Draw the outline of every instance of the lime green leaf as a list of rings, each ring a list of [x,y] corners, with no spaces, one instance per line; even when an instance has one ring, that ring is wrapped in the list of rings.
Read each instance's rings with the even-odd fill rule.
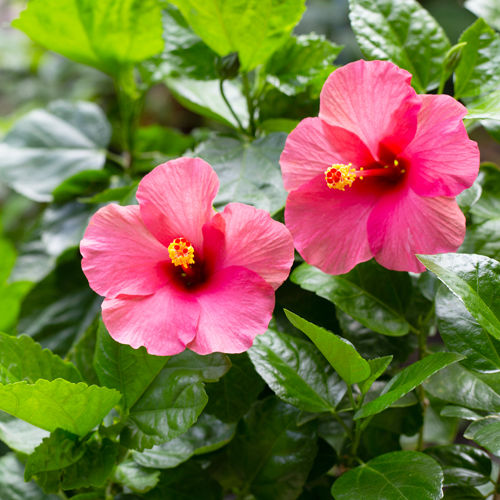
[[[37,43],[48,49],[59,53],[78,62],[92,66],[111,74],[118,75],[121,68],[144,60],[160,52],[163,48],[160,1],[152,0],[101,0],[97,2],[90,0],[34,0],[28,4],[28,8],[11,25],[23,31]]]
[[[287,317],[294,326],[304,332],[314,343],[345,382],[349,385],[362,381],[369,377],[370,373],[370,366],[358,353],[354,347],[347,341],[303,319],[289,311],[285,310]]]
[[[362,393],[365,394],[369,391],[375,380],[376,380],[384,373],[386,369],[393,359],[393,356],[386,356],[386,357],[370,359],[367,361],[370,367],[370,374],[368,378],[359,383],[359,387]]]
[[[382,392],[382,395],[365,405],[355,414],[354,419],[365,418],[371,415],[379,413],[406,394],[411,391],[438,371],[451,364],[466,358],[460,354],[445,352],[440,352],[429,356],[405,368],[388,383]]]
[[[224,1],[218,0],[211,0],[201,3],[195,0],[170,0],[173,4],[177,6],[187,21],[208,46],[221,56],[234,52],[238,52],[242,71],[247,72],[264,62],[281,46],[285,43],[294,27],[299,21],[305,9],[305,0],[253,0],[249,1],[235,0]]]
[[[31,424],[51,432],[58,428],[66,430],[81,437],[101,422],[104,417],[119,401],[121,396],[117,391],[81,383],[75,384],[62,379],[51,381],[41,379],[32,384],[28,384],[24,381],[6,385],[0,384],[0,409],[26,421]]]

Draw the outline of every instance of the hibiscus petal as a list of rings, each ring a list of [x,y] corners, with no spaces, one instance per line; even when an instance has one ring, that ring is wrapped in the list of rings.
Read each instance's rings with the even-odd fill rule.
[[[120,296],[114,299],[107,299],[103,302],[102,311],[103,320],[110,334],[117,342],[130,345],[134,348],[145,346],[149,354],[165,356],[175,355],[183,351],[188,343],[194,338],[200,313],[200,307],[195,297],[189,293],[171,282],[150,296]]]
[[[291,191],[314,178],[318,174],[323,173],[334,164],[346,164],[351,163],[359,168],[374,162],[373,157],[365,145],[358,136],[340,127],[333,127],[319,118],[306,118],[290,133],[286,141],[284,150],[280,158],[280,163],[282,170],[285,190]]]
[[[139,206],[130,206],[124,207],[114,204],[110,204],[97,212],[92,218],[80,246],[81,252],[83,256],[82,267],[92,289],[99,294],[111,298],[119,294],[142,295],[148,295],[163,287],[169,281],[168,272],[168,265],[164,265],[165,261],[170,262],[167,248],[157,241],[145,225],[140,214]]]
[[[196,289],[195,294],[201,309],[196,336],[187,347],[199,354],[208,354],[213,352],[240,353],[249,349],[257,335],[265,333],[271,319],[275,301],[273,288],[261,277],[256,273],[243,267],[228,267],[211,276],[210,280]]]
[[[225,208],[223,212],[215,215],[211,222],[206,224],[203,228],[205,250],[204,255],[206,259],[215,249],[213,270],[217,271],[226,267],[235,266],[241,266],[251,270],[258,274],[276,290],[288,276],[294,259],[294,248],[292,236],[286,227],[282,224],[273,220],[268,212],[240,203],[230,203]]]
[[[386,193],[373,210],[368,221],[368,234],[371,250],[377,262],[389,269],[400,271],[423,272],[426,268],[416,259],[415,254],[431,254],[455,252],[463,241],[465,234],[465,218],[454,198],[446,197],[429,198],[420,196],[407,186],[403,186],[398,190]]]
[[[455,196],[471,186],[477,176],[479,168],[479,150],[476,143],[469,139],[462,119],[467,113],[467,109],[452,97],[445,95],[422,95],[423,106],[419,113],[417,131],[414,139],[401,156],[410,162],[408,183],[417,194],[430,197],[441,196]]]
[[[317,267],[327,274],[343,274],[352,269],[356,264],[369,260],[372,256],[368,242],[367,223],[370,212],[384,192],[384,187],[377,179],[356,180],[351,187],[341,191],[328,188],[323,175],[319,175],[308,183],[290,193],[285,210],[286,225],[292,234],[295,246],[306,262]]]
[[[212,206],[213,200],[218,192],[219,182],[217,176],[209,164],[198,158],[180,158],[160,165],[142,179],[137,192],[137,196],[140,206],[141,215],[146,225],[153,235],[167,247],[175,238],[184,237],[190,241],[196,252],[201,254],[203,245],[202,230],[203,224],[209,221],[215,213]]]
[[[323,88],[320,97],[320,110],[319,117],[333,126],[345,128],[358,136],[366,145],[374,156],[381,160],[381,149],[387,148],[394,154],[400,153],[411,141],[415,135],[417,124],[417,115],[421,105],[421,99],[410,86],[411,74],[388,61],[356,61],[336,70],[330,75]]]

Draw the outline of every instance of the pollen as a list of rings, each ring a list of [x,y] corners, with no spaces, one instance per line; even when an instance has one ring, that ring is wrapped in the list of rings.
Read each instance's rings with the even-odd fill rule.
[[[176,238],[168,247],[168,252],[173,264],[176,266],[181,266],[186,269],[190,264],[195,264],[194,257],[194,249],[189,241],[185,238]]]
[[[350,187],[356,178],[355,169],[351,168],[352,164],[347,165],[339,164],[335,164],[329,167],[325,173],[325,179],[328,187],[344,191],[346,186]]]

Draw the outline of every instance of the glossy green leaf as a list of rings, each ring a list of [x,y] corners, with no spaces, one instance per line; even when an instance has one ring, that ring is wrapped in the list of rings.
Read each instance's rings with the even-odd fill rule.
[[[226,424],[222,422],[214,417],[204,413],[200,417],[195,425],[190,428],[184,433],[177,438],[160,445],[155,446],[150,450],[146,450],[141,453],[137,452],[132,452],[133,460],[138,464],[144,467],[161,469],[165,469],[177,467],[181,463],[186,461],[193,456],[211,452],[216,450],[228,444],[233,437],[236,429],[236,424]]]
[[[465,238],[459,252],[471,254],[478,254],[490,257],[496,260],[500,260],[500,219],[491,219],[479,224],[472,224],[468,226]]]
[[[171,357],[163,369],[132,408],[124,430],[121,435],[121,442],[124,446],[141,451],[146,448],[151,448],[175,438],[187,431],[196,421],[207,402],[208,398],[204,389],[204,382],[216,381],[230,369],[230,362],[225,355],[218,353],[202,356],[186,349],[182,354]]]
[[[255,403],[238,428],[238,432],[229,447],[229,458],[232,468],[243,481],[243,490],[251,493],[260,500],[285,500],[291,498],[297,498],[305,482],[317,451],[316,440],[316,422],[312,421],[298,427],[296,422],[299,410],[273,396]]]
[[[26,483],[24,481],[24,466],[22,462],[17,459],[14,453],[10,453],[0,457],[0,497],[3,500],[58,500],[60,497],[50,494],[45,494],[39,486],[33,481]]]
[[[149,492],[140,496],[148,500],[200,500],[200,492],[203,492],[203,500],[222,500],[223,494],[221,486],[210,476],[208,472],[197,464],[191,461],[181,465],[178,467],[161,472],[160,479],[158,486]]]
[[[231,368],[228,373],[221,378],[218,382],[207,385],[205,389],[209,399],[204,411],[215,416],[222,421],[226,423],[230,423],[237,422],[250,408],[253,403],[265,387],[265,382],[256,371],[247,353],[236,354],[228,355],[231,362]]]
[[[217,173],[220,183],[219,192],[213,204],[219,211],[227,204],[231,202],[239,202],[249,204],[274,214],[284,206],[287,194],[283,187],[283,183],[279,163],[279,159],[286,140],[286,133],[273,133],[249,143],[228,137],[217,136],[202,143],[195,150],[192,156],[200,157],[209,163]]]
[[[76,198],[88,197],[102,191],[107,188],[110,182],[111,172],[105,169],[106,170],[86,170],[76,174],[63,182],[52,192],[55,203],[64,203]]]
[[[121,69],[148,58],[161,51],[163,47],[160,3],[153,0],[103,0],[96,2],[89,0],[37,0],[29,4],[18,20],[13,21],[13,26],[23,31],[37,43],[48,49],[59,53],[78,62],[92,66],[111,74],[118,75]]]
[[[485,426],[477,431],[474,435],[474,441],[486,449],[493,454],[498,457],[500,456],[500,422],[494,422],[489,425]]]
[[[98,328],[94,364],[101,385],[118,390],[122,395],[122,403],[124,411],[131,408],[138,400],[165,365],[169,358],[164,356],[157,356],[149,355],[144,347],[134,349],[128,345],[119,343],[112,339],[101,320]]]
[[[31,454],[38,445],[42,442],[43,438],[48,437],[49,433],[42,429],[36,427],[24,421],[14,417],[9,414],[4,412],[0,412],[0,440],[9,446],[13,450],[27,455]]]
[[[464,214],[467,214],[474,205],[478,202],[481,197],[482,191],[481,185],[476,181],[471,187],[465,190],[456,197],[457,202]]]
[[[283,400],[303,410],[310,412],[330,412],[334,410],[346,392],[347,387],[322,354],[314,345],[307,341],[300,339],[269,329],[266,334],[256,337],[253,346],[248,353],[257,371],[267,383],[272,390]]]
[[[209,0],[201,5],[195,0],[171,0],[180,10],[187,21],[208,46],[221,56],[234,52],[238,52],[242,71],[247,72],[268,59],[279,47],[285,43],[294,27],[299,21],[305,8],[305,0],[254,0],[248,1],[234,0],[223,2],[219,0]]]
[[[500,7],[496,1],[497,0],[466,0],[464,6],[472,12],[478,17],[482,17],[488,20],[490,25],[500,30]]]
[[[460,364],[454,364],[439,372],[425,384],[425,389],[434,396],[444,401],[475,410],[481,410],[493,412],[500,412],[500,393],[496,392],[495,388],[481,378],[479,373],[468,370]]]
[[[54,101],[44,110],[40,109],[32,111],[18,121],[0,144],[0,178],[18,192],[31,199],[41,202],[53,201],[52,193],[62,182],[80,172],[90,170],[101,170],[105,162],[105,149],[109,141],[111,133],[110,125],[101,109],[95,104],[88,102],[71,103],[64,101]],[[36,4],[44,1],[37,0]]]
[[[58,428],[64,429],[77,435],[82,436],[99,424],[104,417],[119,401],[121,396],[117,391],[81,383],[75,384],[62,379],[51,381],[41,379],[32,384],[28,384],[24,381],[6,385],[0,384],[0,409],[26,421],[31,424],[51,432]]]
[[[486,427],[500,422],[500,416],[496,415],[490,415],[483,418],[478,419],[469,425],[464,432],[464,437],[468,439],[474,439],[476,433],[482,429]]]
[[[72,347],[67,357],[77,368],[82,375],[83,381],[91,385],[100,385],[99,379],[95,370],[93,362],[97,341],[97,332],[99,325],[99,318],[98,317],[87,329],[81,337]]]
[[[420,93],[436,88],[439,84],[444,56],[450,47],[450,43],[444,31],[435,19],[415,0],[350,0],[350,21],[363,54],[369,59],[388,60],[413,74],[412,85]]]
[[[488,483],[490,479],[492,465],[491,460],[487,453],[474,447],[460,444],[455,444],[446,446],[435,446],[424,449],[424,453],[438,462],[442,467],[444,475],[444,486],[476,486]]]
[[[39,485],[48,493],[58,493],[61,488],[65,490],[94,486],[102,486],[115,465],[115,460],[118,449],[118,445],[106,438],[101,441],[95,435],[84,441],[79,441],[77,436],[61,429],[57,429],[38,446],[33,454],[28,457],[25,472],[25,480],[29,481],[34,477]]]
[[[309,83],[319,74],[321,70],[332,65],[342,48],[327,40],[324,36],[313,34],[301,35],[297,37],[291,37],[271,58],[266,64],[263,71],[265,72],[267,81],[282,92],[288,95],[294,95],[304,91]]]
[[[475,23],[464,32],[460,38],[460,42],[467,42],[462,50],[460,62],[455,71],[454,89],[455,93],[455,98],[472,97],[480,95],[496,89],[500,81],[500,36],[493,30],[489,27],[483,19],[478,19]]]
[[[446,417],[457,417],[466,420],[470,420],[474,421],[482,418],[479,414],[467,408],[452,405],[448,405],[441,410],[440,415]]]
[[[58,356],[47,349],[42,350],[41,346],[33,341],[30,337],[25,336],[15,337],[0,333],[0,383],[7,384],[25,380],[30,383],[34,383],[37,379],[45,379],[50,381],[60,378],[76,383],[81,382],[82,378],[75,366],[71,363],[64,361]]]
[[[418,256],[419,260],[443,282],[462,302],[471,314],[486,331],[500,341],[500,296],[496,292],[500,283],[500,263],[487,257],[475,255],[453,254],[444,254],[432,256]]]
[[[470,212],[479,217],[486,219],[495,219],[500,218],[500,171],[499,167],[491,163],[481,164],[480,171],[478,177],[478,182],[482,188],[482,193],[480,198],[475,205],[471,208]]]
[[[409,331],[409,325],[404,317],[405,308],[408,302],[411,290],[411,281],[407,274],[387,270],[374,261],[360,264],[347,274],[335,276],[328,275],[315,268],[304,263],[293,271],[291,280],[305,289],[312,291],[331,302],[365,326],[384,335],[397,336],[406,335]]]
[[[451,364],[458,362],[465,358],[461,354],[446,352],[440,352],[431,355],[405,368],[388,383],[384,389],[381,396],[374,400],[364,405],[355,415],[354,419],[364,418],[382,411],[401,397],[409,392],[440,370]]]
[[[386,500],[437,500],[443,497],[442,489],[443,473],[438,463],[424,454],[412,451],[399,451],[380,456],[359,467],[352,469],[341,476],[335,482],[332,488],[332,494],[335,500],[377,500],[382,498]]]
[[[196,113],[218,121],[226,125],[234,128],[238,128],[238,124],[224,100],[220,90],[220,80],[201,81],[182,77],[165,77],[164,82],[177,100],[186,108]],[[238,84],[232,81],[223,82],[224,94],[231,104],[232,108],[237,115],[244,128],[249,125],[249,117],[247,103],[241,88]]]
[[[370,374],[368,378],[360,382],[359,387],[362,393],[362,394],[366,394],[369,390],[375,381],[384,373],[386,369],[393,359],[393,356],[387,356],[382,358],[376,358],[367,360],[370,368]]]
[[[474,99],[470,102],[467,105],[468,114],[466,116],[466,123],[475,120],[493,120],[497,121],[500,120],[500,91],[494,91]]]
[[[458,298],[445,286],[441,285],[436,296],[436,312],[439,331],[449,350],[460,353],[468,357],[462,361],[463,365],[470,369],[482,372],[489,372],[500,371],[500,341],[492,337],[483,329]]]
[[[444,495],[443,500],[484,500],[484,496],[474,487],[450,487],[445,491]]]
[[[127,460],[118,464],[114,472],[113,481],[123,485],[138,493],[144,493],[155,487],[159,481],[160,471],[148,469],[142,467],[132,460]]]
[[[349,385],[362,381],[369,377],[370,373],[370,367],[367,362],[362,358],[351,344],[343,339],[303,319],[289,311],[285,310],[287,317],[294,326],[304,332],[314,343],[345,382]]]

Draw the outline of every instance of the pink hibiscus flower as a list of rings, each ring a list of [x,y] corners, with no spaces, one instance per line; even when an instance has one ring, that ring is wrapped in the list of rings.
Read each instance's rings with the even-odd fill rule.
[[[462,121],[467,109],[449,95],[417,95],[410,85],[411,74],[389,62],[375,61],[358,61],[333,71],[321,91],[319,117],[304,119],[289,136],[280,160],[286,189],[289,193],[285,211],[285,221],[293,236],[295,246],[307,262],[330,274],[345,274],[357,264],[374,258],[386,268],[402,271],[424,272],[425,268],[415,257],[417,253],[432,254],[456,251],[465,236],[465,219],[454,198],[475,181],[479,166],[479,152],[476,143],[469,139]]]
[[[114,340],[135,347],[145,346],[151,355],[174,355],[188,348],[200,354],[215,352],[238,353],[248,349],[257,335],[266,332],[274,306],[274,292],[288,276],[293,260],[293,240],[285,226],[273,220],[267,212],[239,203],[231,203],[219,214],[211,207],[220,183],[211,166],[199,158],[180,158],[158,166],[140,182],[137,194],[139,206],[122,206],[111,204],[99,210],[92,218],[81,243],[82,266],[92,289],[105,297],[102,308],[103,321]]]

